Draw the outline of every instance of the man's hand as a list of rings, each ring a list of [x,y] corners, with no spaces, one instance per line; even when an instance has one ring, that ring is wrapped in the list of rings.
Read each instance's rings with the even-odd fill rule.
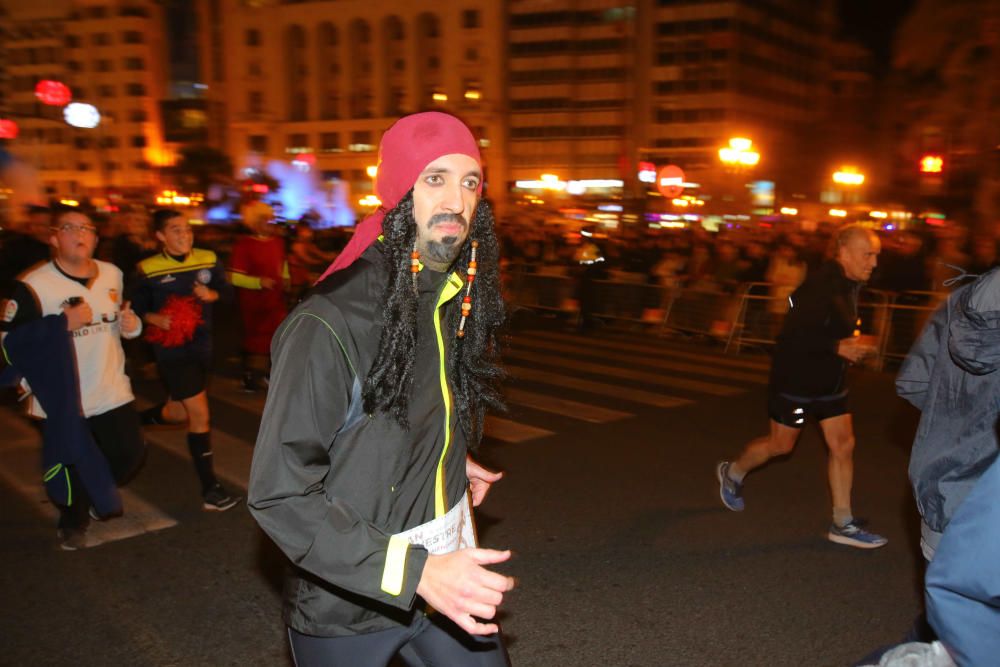
[[[839,340],[837,354],[852,363],[858,363],[866,358],[878,352],[872,336],[858,336]]]
[[[73,306],[64,306],[63,310],[67,317],[67,331],[74,331],[90,324],[93,318],[93,313],[89,304],[85,301],[83,301]]]
[[[204,303],[211,303],[215,301],[219,298],[218,292],[209,288],[205,285],[201,283],[197,283],[193,289],[193,295],[199,300]]]
[[[481,566],[508,561],[512,552],[486,549],[469,548],[442,555],[428,555],[416,592],[435,609],[441,612],[469,634],[484,635],[498,633],[498,626],[493,623],[480,623],[476,618],[488,620],[493,619],[505,593],[514,588],[514,579],[488,570]]]
[[[466,468],[466,472],[469,483],[472,496],[472,503],[473,507],[478,507],[484,499],[493,483],[500,480],[503,476],[503,473],[490,471],[473,460],[471,456],[467,456]]]
[[[144,318],[146,323],[164,330],[169,330],[171,326],[171,316],[157,313],[147,313]]]
[[[276,281],[274,279],[267,277],[262,277],[258,280],[260,280],[261,288],[265,290],[270,290],[276,285]]]
[[[125,301],[121,311],[121,332],[126,335],[131,335],[136,332],[140,325],[140,321],[138,317],[132,309],[129,301]]]

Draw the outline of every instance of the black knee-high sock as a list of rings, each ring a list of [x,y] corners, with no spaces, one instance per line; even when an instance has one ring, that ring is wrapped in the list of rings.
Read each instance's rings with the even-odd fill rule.
[[[213,463],[209,432],[201,433],[189,433],[187,435],[188,444],[193,463],[202,486],[203,494],[217,483],[213,470]]]

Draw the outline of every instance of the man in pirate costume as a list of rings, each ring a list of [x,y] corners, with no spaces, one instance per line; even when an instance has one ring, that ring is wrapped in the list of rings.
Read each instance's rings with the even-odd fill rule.
[[[70,207],[54,211],[49,242],[53,250],[53,259],[37,265],[22,274],[2,308],[3,355],[17,371],[34,363],[29,357],[42,354],[41,365],[76,364],[63,377],[68,386],[53,392],[51,387],[21,385],[28,393],[27,412],[42,425],[43,433],[55,428],[65,435],[67,424],[50,424],[48,420],[74,420],[81,412],[99,453],[92,455],[86,446],[73,452],[66,450],[67,442],[45,443],[63,449],[54,460],[65,461],[65,466],[53,466],[45,472],[48,483],[55,477],[65,479],[64,493],[52,498],[60,512],[58,528],[63,550],[74,550],[91,545],[86,534],[91,517],[103,518],[101,498],[108,495],[87,471],[102,467],[111,472],[108,479],[99,470],[96,479],[107,479],[121,485],[141,466],[145,448],[129,379],[125,372],[121,337],[134,338],[141,334],[143,325],[128,303],[122,301],[122,273],[116,266],[92,258],[98,239],[96,227],[86,215]],[[54,347],[70,336],[72,349],[62,357]],[[10,343],[27,329],[30,340],[15,346]],[[61,381],[44,372],[34,376],[48,384]],[[102,506],[121,511],[117,499]],[[43,405],[40,396],[59,398]],[[38,343],[47,340],[54,346],[38,348]],[[55,325],[47,332],[38,325]],[[53,338],[49,333],[62,332]]]
[[[224,271],[214,252],[193,247],[193,232],[187,219],[176,210],[164,209],[154,212],[153,219],[155,235],[162,245],[162,251],[140,262],[135,286],[131,298],[136,312],[148,326],[147,338],[152,344],[159,373],[168,393],[167,401],[151,407],[141,414],[144,425],[161,425],[187,422],[189,451],[200,483],[204,511],[225,511],[236,505],[240,498],[229,493],[215,477],[210,439],[210,417],[206,386],[211,353],[212,304],[232,292]]]
[[[298,666],[385,665],[398,653],[409,665],[493,666],[509,664],[496,624],[490,622],[513,580],[486,567],[507,560],[511,552],[476,548],[469,507],[478,505],[500,475],[480,467],[466,453],[481,441],[484,409],[499,407],[496,329],[505,318],[498,269],[498,247],[491,210],[481,197],[482,173],[478,145],[467,127],[449,114],[426,112],[401,118],[382,137],[375,188],[383,207],[360,225],[351,242],[306,299],[292,311],[273,337],[271,386],[256,445],[249,486],[248,506],[257,521],[294,565],[285,590],[285,614],[293,656]]]

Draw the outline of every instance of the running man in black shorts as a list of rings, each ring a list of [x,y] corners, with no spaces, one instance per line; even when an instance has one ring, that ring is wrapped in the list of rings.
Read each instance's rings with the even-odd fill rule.
[[[188,447],[200,482],[204,509],[208,511],[224,511],[234,506],[241,499],[229,493],[214,475],[210,437],[210,418],[206,384],[211,354],[212,304],[231,291],[224,270],[213,251],[193,248],[193,233],[188,220],[175,210],[157,210],[153,216],[155,235],[162,245],[162,252],[139,262],[138,276],[132,298],[134,309],[148,326],[169,331],[173,323],[171,315],[163,309],[171,297],[195,299],[200,306],[202,322],[194,330],[191,339],[179,345],[153,344],[159,375],[167,388],[168,400],[141,413],[145,425],[188,423]]]
[[[879,548],[887,543],[886,538],[863,529],[853,517],[851,506],[855,436],[847,401],[846,373],[848,364],[859,362],[876,351],[871,337],[860,335],[857,302],[862,283],[868,280],[877,263],[880,241],[872,231],[855,224],[841,228],[836,237],[835,258],[807,277],[805,281],[790,297],[790,306],[775,348],[769,386],[770,435],[752,440],[734,462],[723,461],[716,466],[721,500],[732,511],[743,511],[742,485],[746,475],[776,456],[788,454],[793,450],[806,420],[812,418],[818,421],[829,449],[828,475],[833,504],[833,520],[827,537],[833,542],[866,549]]]

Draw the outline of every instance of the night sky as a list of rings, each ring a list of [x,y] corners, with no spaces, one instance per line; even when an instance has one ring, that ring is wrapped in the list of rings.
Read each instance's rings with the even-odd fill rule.
[[[884,71],[888,66],[891,55],[894,32],[909,11],[916,4],[916,0],[839,0],[839,16],[842,28],[841,35],[856,40],[873,52],[878,68]]]

